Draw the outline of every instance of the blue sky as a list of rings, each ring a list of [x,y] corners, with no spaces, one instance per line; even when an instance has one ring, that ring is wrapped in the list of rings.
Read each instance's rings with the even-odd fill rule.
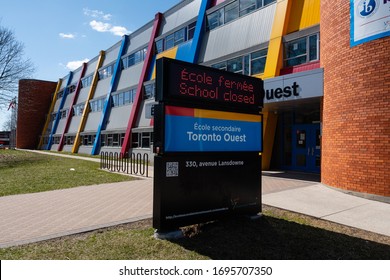
[[[13,30],[18,41],[24,43],[25,49],[25,57],[30,58],[36,69],[33,78],[42,80],[57,81],[79,66],[82,61],[91,59],[99,54],[99,50],[105,50],[121,40],[121,35],[131,33],[153,19],[156,12],[165,12],[181,0],[71,0],[64,1],[54,0],[0,0],[0,25]],[[8,115],[7,106],[2,105],[0,109],[0,130],[2,130],[4,122]]]

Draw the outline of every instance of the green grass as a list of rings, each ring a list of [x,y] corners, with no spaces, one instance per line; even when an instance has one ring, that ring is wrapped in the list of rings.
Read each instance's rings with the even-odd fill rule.
[[[374,259],[390,259],[390,237],[380,235],[360,230],[271,207],[264,206],[264,216],[256,221],[241,217],[183,228],[184,238],[170,241],[154,239],[150,220],[146,220],[119,226],[27,245],[0,249],[0,259],[84,259],[99,260],[134,259],[151,260],[162,259],[166,260],[231,259],[326,259],[334,260],[339,259],[367,260]]]
[[[89,161],[53,156],[34,153],[25,151],[11,150],[0,150],[0,196],[48,191],[52,190],[70,188],[79,186],[133,180],[131,177],[99,170],[99,163]]]

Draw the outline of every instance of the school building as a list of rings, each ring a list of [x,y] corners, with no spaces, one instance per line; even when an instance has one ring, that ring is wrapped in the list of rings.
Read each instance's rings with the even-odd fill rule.
[[[390,36],[390,0],[355,1],[285,0],[183,0],[164,13],[159,13],[142,27],[122,39],[107,50],[103,50],[92,59],[56,82],[33,80],[21,80],[19,86],[19,103],[16,147],[70,152],[96,155],[103,151],[121,152],[132,151],[153,154],[153,107],[155,103],[155,63],[158,58],[167,57],[261,78],[265,85],[264,108],[264,136],[263,169],[287,170],[320,173],[322,183],[329,186],[378,198],[390,196],[390,123]]]

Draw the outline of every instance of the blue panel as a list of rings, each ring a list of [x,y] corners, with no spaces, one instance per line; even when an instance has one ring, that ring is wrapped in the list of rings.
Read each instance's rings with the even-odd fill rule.
[[[150,81],[152,78],[153,72],[155,67],[156,61],[156,55],[153,55],[151,59],[151,62],[149,68],[149,72],[146,78],[146,81]]]
[[[261,141],[262,129],[262,123],[258,122],[231,120],[204,118],[185,116],[165,115],[165,152],[207,152],[230,151],[249,151],[260,152],[262,145]]]
[[[180,45],[177,52],[176,59],[184,61],[191,63],[197,63],[202,39],[206,28],[206,13],[207,9],[211,6],[211,0],[202,0],[198,15],[196,26],[193,39],[185,44]]]
[[[61,110],[63,109],[68,93],[68,88],[70,85],[72,80],[73,74],[73,72],[70,72],[68,76],[68,79],[66,85],[64,89],[63,95],[55,118],[49,138],[48,143],[46,147],[47,150],[50,150],[52,146],[53,142],[53,137],[56,132],[60,119],[61,114]]]
[[[191,51],[194,39],[191,40],[184,43],[179,46],[176,55],[176,59],[179,60],[183,61],[190,62],[189,60],[192,60],[193,54],[192,56]]]
[[[100,139],[101,131],[105,129],[111,110],[112,105],[111,100],[111,93],[116,90],[117,85],[119,80],[119,74],[121,70],[121,58],[124,54],[128,43],[128,36],[124,35],[122,39],[121,47],[120,48],[115,66],[114,67],[114,71],[112,75],[110,86],[104,103],[102,114],[96,134],[92,150],[90,155],[98,155],[100,148]]]

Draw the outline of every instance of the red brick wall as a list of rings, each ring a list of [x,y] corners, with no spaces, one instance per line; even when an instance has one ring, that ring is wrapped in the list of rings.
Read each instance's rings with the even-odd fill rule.
[[[25,79],[27,80],[20,80],[19,83],[18,110],[16,147],[22,149],[36,149],[39,143],[39,137],[42,131],[51,102],[51,95],[55,91],[57,83],[53,82]]]
[[[338,0],[336,1],[321,1],[321,65],[324,69],[323,133],[322,142],[322,182],[331,186],[347,190],[384,196],[390,196],[390,50],[390,37],[382,38],[350,48],[349,40],[350,36],[349,1]]]

